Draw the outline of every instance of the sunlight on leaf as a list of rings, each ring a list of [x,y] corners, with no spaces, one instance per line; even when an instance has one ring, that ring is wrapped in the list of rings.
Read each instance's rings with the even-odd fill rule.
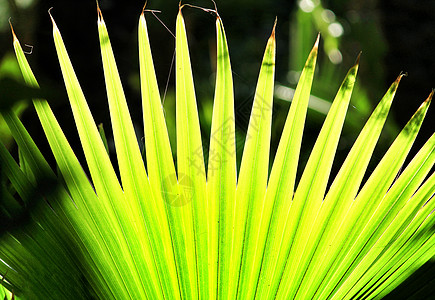
[[[0,144],[1,191],[0,214],[0,299],[154,299],[381,299],[435,256],[434,211],[435,175],[431,171],[435,163],[435,134],[430,138],[406,166],[407,157],[422,125],[432,98],[432,92],[405,126],[372,172],[366,173],[403,74],[399,75],[369,117],[335,178],[329,178],[359,68],[359,57],[346,76],[338,90],[312,149],[301,148],[311,90],[314,79],[320,36],[308,56],[293,97],[276,154],[270,154],[276,51],[276,21],[267,43],[261,64],[244,146],[240,170],[237,175],[234,90],[229,48],[222,20],[215,9],[201,9],[216,16],[216,76],[210,140],[209,145],[202,137],[185,23],[182,10],[192,5],[179,6],[176,22],[175,90],[176,94],[176,160],[170,143],[167,124],[155,72],[145,15],[150,11],[144,8],[138,23],[140,85],[142,100],[146,166],[140,148],[127,102],[103,14],[98,7],[98,30],[107,96],[117,161],[112,161],[102,125],[97,127],[69,57],[59,29],[51,15],[56,52],[86,162],[79,162],[47,101],[33,98],[33,103],[55,159],[58,172],[54,172],[16,114],[7,106],[0,111],[18,147],[18,162],[4,145]],[[13,44],[20,69],[29,91],[38,90],[39,86],[17,38],[13,32]],[[307,150],[310,154],[300,179],[295,181],[301,153]]]

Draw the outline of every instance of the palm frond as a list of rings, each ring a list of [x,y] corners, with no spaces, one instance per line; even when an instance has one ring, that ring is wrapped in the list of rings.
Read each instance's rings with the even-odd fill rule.
[[[7,109],[2,114],[18,146],[18,164],[4,145],[0,144],[2,200],[0,214],[4,216],[0,247],[0,298],[11,299],[16,295],[26,299],[379,299],[385,296],[435,255],[434,212],[435,175],[430,173],[435,161],[435,134],[428,140],[402,172],[402,168],[426,115],[433,91],[403,129],[365,182],[364,178],[402,76],[394,81],[367,121],[329,188],[331,171],[359,66],[359,59],[350,69],[338,91],[306,164],[300,180],[296,181],[302,139],[317,57],[319,37],[310,52],[293,98],[276,155],[269,173],[269,165],[276,48],[275,25],[267,43],[260,70],[239,173],[237,175],[234,95],[230,56],[222,19],[217,14],[216,23],[217,52],[215,94],[207,165],[205,160],[187,37],[181,5],[176,22],[176,164],[173,156],[155,72],[144,11],[140,16],[138,26],[139,60],[146,157],[146,167],[139,147],[111,44],[108,29],[98,7],[98,29],[107,95],[120,177],[110,159],[105,141],[94,120],[70,60],[60,32],[53,18],[53,35],[59,63],[90,176],[83,169],[46,100],[34,98],[33,103],[54,156],[59,174],[55,174],[15,113]],[[14,32],[13,46],[25,81],[32,89],[39,86]],[[10,226],[21,219],[19,229]]]

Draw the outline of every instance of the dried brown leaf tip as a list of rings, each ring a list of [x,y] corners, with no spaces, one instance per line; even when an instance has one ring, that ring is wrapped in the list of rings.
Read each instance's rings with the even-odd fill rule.
[[[360,51],[356,59],[354,66],[358,66],[360,64],[360,60],[362,53],[362,51]]]
[[[401,80],[402,78],[408,76],[408,74],[409,73],[405,72],[402,71],[396,79],[395,82],[397,85]]]
[[[98,22],[104,22],[101,9],[100,8],[98,0],[96,0],[97,11],[98,17]]]
[[[53,27],[53,31],[57,31],[58,29],[55,21],[51,13],[51,11],[53,8],[52,6],[48,11],[48,13],[52,22]]]
[[[11,18],[9,18],[8,22],[9,22],[11,30],[13,37],[13,41],[14,41],[18,40],[15,33],[12,25]]]
[[[48,10],[48,13],[53,24],[55,24],[54,19],[51,13],[51,11],[53,8],[54,7],[50,7]]]
[[[435,90],[435,89],[432,89],[432,90],[428,97],[425,101],[425,103],[428,103],[428,105],[431,101],[433,97]]]
[[[272,31],[270,38],[275,40],[275,35],[277,22],[277,18],[276,16],[274,23]]]
[[[403,77],[404,75],[405,77],[408,76],[408,72],[404,71],[401,71],[399,76]]]

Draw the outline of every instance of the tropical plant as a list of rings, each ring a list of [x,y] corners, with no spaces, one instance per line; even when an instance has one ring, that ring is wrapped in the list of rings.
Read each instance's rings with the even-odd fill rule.
[[[177,155],[174,163],[151,54],[144,11],[139,18],[139,55],[146,158],[146,168],[130,116],[102,13],[98,8],[98,30],[120,180],[110,159],[101,133],[95,123],[69,58],[59,30],[53,19],[53,36],[61,69],[90,176],[81,166],[46,100],[34,99],[33,103],[55,158],[58,175],[53,171],[16,115],[6,108],[2,113],[18,146],[18,163],[4,146],[0,146],[2,175],[2,232],[0,248],[0,271],[2,285],[22,299],[273,299],[346,299],[381,298],[435,255],[434,210],[435,175],[428,176],[435,161],[435,135],[431,137],[401,173],[401,168],[423,121],[433,93],[424,102],[398,136],[369,178],[363,184],[363,178],[402,75],[393,83],[369,118],[328,190],[330,172],[358,69],[358,62],[350,69],[337,93],[300,179],[296,185],[296,173],[309,97],[315,69],[319,39],[315,42],[299,80],[276,155],[269,173],[269,146],[271,131],[275,60],[275,25],[267,44],[260,71],[239,173],[237,175],[233,86],[229,52],[221,17],[216,13],[217,54],[216,85],[208,160],[206,171],[185,27],[180,5],[176,26],[176,105]],[[13,44],[22,73],[27,84],[34,87],[38,85],[14,32]],[[18,217],[22,221],[20,228],[11,228]]]

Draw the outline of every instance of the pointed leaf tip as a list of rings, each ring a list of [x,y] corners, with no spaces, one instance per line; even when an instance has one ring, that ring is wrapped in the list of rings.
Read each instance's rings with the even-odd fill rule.
[[[433,88],[431,92],[427,98],[425,100],[420,106],[417,111],[428,108],[428,107],[431,103],[435,90],[435,88]]]
[[[103,19],[102,12],[99,6],[98,0],[96,2],[97,6],[98,22],[104,22]]]
[[[276,16],[274,23],[272,32],[271,37],[272,38],[276,39],[275,38],[275,34],[277,22],[277,18]]]
[[[362,52],[363,51],[360,51],[356,59],[354,66],[358,66],[359,65]]]
[[[102,12],[99,5],[99,1],[97,0],[96,1],[96,5],[98,18],[98,22],[100,23],[104,23]]]
[[[56,23],[51,13],[51,10],[54,8],[52,7],[48,9],[48,13],[52,22],[53,28],[53,30],[58,30]]]
[[[53,17],[51,13],[51,11],[53,8],[54,7],[50,7],[48,10],[48,13],[50,17],[53,24],[55,24]]]
[[[314,46],[315,49],[317,49],[319,45],[320,37],[320,32],[319,32],[316,39]]]
[[[397,78],[396,77],[395,84],[399,84],[399,83],[403,77],[409,75],[405,72],[401,72]]]
[[[144,12],[146,9],[147,4],[148,0],[145,0],[145,1],[144,5],[142,9],[142,13],[140,14],[144,14]]]
[[[11,21],[11,16],[8,21],[10,25],[11,30],[13,37],[13,41],[14,41],[18,40],[14,31]]]
[[[434,88],[433,88],[430,94],[426,100],[425,99],[425,103],[431,104],[430,103],[433,97],[435,90]]]

